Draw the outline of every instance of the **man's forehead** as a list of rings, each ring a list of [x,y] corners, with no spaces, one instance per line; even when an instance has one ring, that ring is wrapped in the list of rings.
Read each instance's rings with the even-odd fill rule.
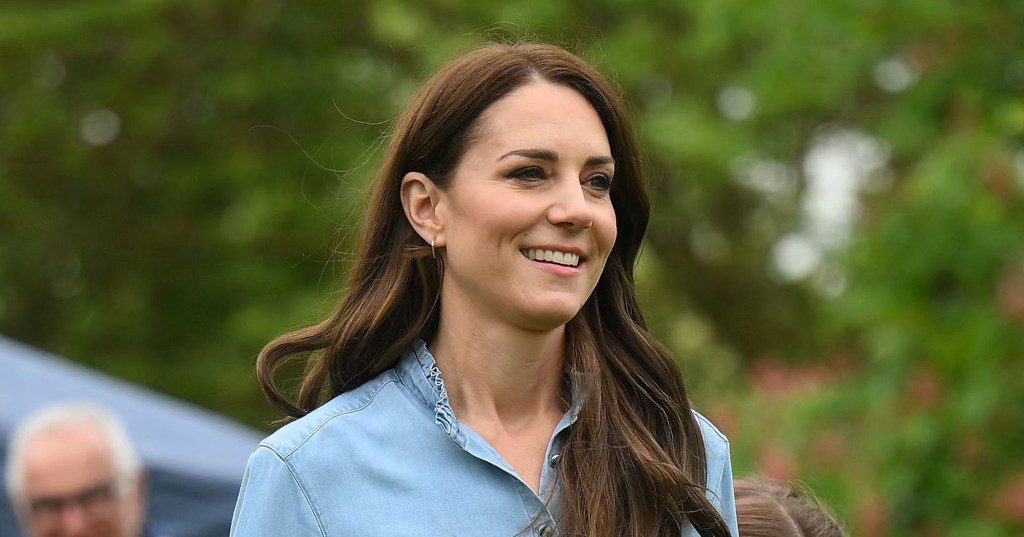
[[[114,457],[107,440],[97,427],[86,424],[45,430],[27,441],[24,462],[24,485],[28,493],[58,494],[72,492],[80,488],[92,486],[114,477]]]
[[[38,448],[57,446],[67,442],[72,442],[83,446],[87,445],[108,448],[108,441],[98,425],[88,421],[80,423],[59,425],[40,430],[29,439],[28,445]]]

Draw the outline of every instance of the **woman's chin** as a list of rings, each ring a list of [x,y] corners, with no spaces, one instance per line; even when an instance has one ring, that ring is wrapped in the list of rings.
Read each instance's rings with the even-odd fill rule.
[[[521,312],[524,319],[524,324],[531,329],[539,331],[549,331],[562,327],[572,319],[579,312],[584,304],[576,302],[553,303],[549,302],[542,305],[535,304]]]

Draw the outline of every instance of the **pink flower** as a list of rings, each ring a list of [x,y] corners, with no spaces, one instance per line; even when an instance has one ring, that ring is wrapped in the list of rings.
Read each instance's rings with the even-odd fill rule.
[[[1018,473],[1000,487],[994,495],[992,507],[993,507],[997,517],[1003,520],[1019,524],[1024,524],[1024,473]]]
[[[761,452],[758,464],[760,472],[772,479],[786,482],[791,481],[797,476],[798,465],[794,456],[791,452],[775,444],[771,444]]]

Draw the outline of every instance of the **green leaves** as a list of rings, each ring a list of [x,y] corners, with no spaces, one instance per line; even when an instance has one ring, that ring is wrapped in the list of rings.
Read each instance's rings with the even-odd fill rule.
[[[856,534],[918,535],[941,527],[951,535],[1009,535],[1021,528],[1019,446],[1024,437],[1020,383],[1024,349],[1024,60],[1022,12],[1005,2],[800,2],[796,1],[484,2],[386,0],[372,3],[186,2],[95,2],[44,7],[23,2],[0,8],[0,237],[0,332],[260,425],[273,418],[252,377],[252,358],[271,337],[326,316],[337,300],[361,210],[388,126],[418,83],[452,57],[489,40],[543,39],[573,48],[615,78],[633,109],[651,173],[655,208],[638,284],[653,327],[681,360],[698,408],[720,414],[734,445],[737,474],[780,468],[806,481],[839,510]],[[777,269],[785,240],[813,253],[806,272],[784,280]],[[850,216],[846,238],[824,241],[822,206]],[[831,158],[809,164],[808,156],[826,140],[838,141]]]

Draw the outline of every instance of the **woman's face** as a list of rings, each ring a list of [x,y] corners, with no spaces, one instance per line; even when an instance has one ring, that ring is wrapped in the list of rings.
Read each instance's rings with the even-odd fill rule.
[[[530,330],[550,330],[566,323],[581,309],[597,283],[616,238],[616,218],[609,192],[615,169],[607,136],[599,116],[584,97],[571,88],[535,80],[492,104],[480,117],[477,136],[471,140],[437,206],[438,216],[442,218],[445,250],[444,297],[471,307],[475,312]]]

